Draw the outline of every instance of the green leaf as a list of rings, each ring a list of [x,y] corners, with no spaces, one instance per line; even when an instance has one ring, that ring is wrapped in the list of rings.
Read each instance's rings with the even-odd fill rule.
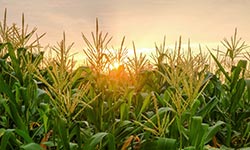
[[[9,104],[6,102],[9,100],[5,99],[2,99],[4,98],[0,97],[0,105],[4,105],[3,106],[5,110],[6,113],[7,111],[7,114],[11,117],[9,118],[13,118],[10,111]]]
[[[12,92],[11,91],[11,90],[8,84],[7,85],[2,75],[0,73],[0,86],[1,84],[0,88],[0,92],[2,92],[6,94],[11,100],[11,101],[15,101],[15,98]]]
[[[240,148],[237,150],[249,150],[250,148],[250,147],[246,147],[244,148]],[[228,150],[228,149],[227,148],[227,150]]]
[[[198,114],[203,118],[210,113],[211,110],[216,106],[219,101],[217,97],[210,98],[210,101],[203,107],[199,110]]]
[[[194,116],[193,118],[192,116],[190,128],[189,131],[190,129],[189,139],[190,143],[192,146],[196,146],[199,139],[197,138],[199,138],[198,134],[200,134],[202,129],[201,125],[202,123],[202,117],[198,116]]]
[[[250,79],[245,79],[245,82],[247,86],[248,97],[248,101],[250,101]]]
[[[143,143],[142,149],[145,150],[177,150],[177,143],[176,139],[164,138],[157,138],[157,139],[151,142],[152,141],[146,141],[144,145]]]
[[[185,147],[184,150],[196,150],[195,146],[188,146],[190,147]]]
[[[149,96],[148,94],[144,100],[143,99],[143,104],[140,110],[139,114],[143,113],[150,103],[151,98],[150,100],[151,96],[149,93]]]
[[[21,149],[26,150],[43,150],[41,146],[39,144],[35,143],[28,143],[30,144],[23,145],[20,147]]]
[[[20,82],[23,83],[22,75],[20,67],[20,63],[18,59],[16,57],[16,53],[15,55],[14,49],[11,43],[7,43],[9,55],[11,59],[11,62],[13,66],[15,72]]]
[[[57,120],[57,130],[61,139],[62,145],[63,145],[65,149],[70,149],[70,148],[69,141],[70,143],[69,138],[67,126],[67,122],[64,118],[60,118],[60,116]]]
[[[230,87],[231,85],[231,89],[233,89],[236,85],[236,84],[239,79],[241,71],[243,71],[245,70],[247,65],[247,61],[245,60],[240,60],[235,68],[233,69],[232,74],[232,81]],[[244,72],[243,72],[242,76],[244,76]]]
[[[72,146],[76,149],[77,146],[79,148],[77,149],[82,149],[82,145],[83,139],[81,135],[81,129],[80,124],[81,123],[78,122],[74,123],[74,125],[73,129],[70,130],[70,136],[69,134],[70,139],[74,137],[75,135],[77,144],[73,143],[70,143],[70,147],[72,150]]]
[[[16,106],[18,106],[16,102],[15,98],[8,84],[7,85],[3,78],[1,74],[0,75],[0,92],[2,92],[6,94],[10,99],[9,104],[9,106],[11,114],[12,120],[16,123],[17,127],[18,128],[22,130],[26,130],[27,132],[27,129],[24,122],[23,121],[20,115],[19,114],[18,110]]]
[[[195,117],[192,117],[191,121],[189,137],[189,141],[191,146],[195,146],[197,150],[203,150],[205,145],[205,141],[206,135],[207,134],[209,125],[204,123],[202,123],[202,117],[198,116],[193,116]]]
[[[70,150],[77,150],[78,146],[78,145],[79,144],[75,143],[70,142],[69,144],[70,146]]]
[[[231,79],[229,75],[225,70],[222,65],[221,65],[219,61],[211,52],[212,51],[209,51],[211,55],[215,61],[218,66],[220,70],[221,72],[222,70],[222,72],[225,76],[227,80],[231,81]]]
[[[237,108],[241,98],[243,96],[245,89],[245,81],[243,78],[238,81],[236,86],[235,89],[236,92],[232,95],[230,109],[230,113],[234,113],[236,108]]]
[[[248,122],[244,131],[243,137],[250,137],[250,122]]]
[[[120,119],[123,120],[127,120],[129,115],[129,108],[127,103],[124,103],[120,105]]]
[[[193,116],[196,112],[198,108],[200,105],[200,101],[197,99],[195,99],[193,103],[190,111],[191,111],[191,115]]]
[[[15,129],[15,131],[19,136],[23,137],[24,140],[28,143],[32,143],[33,141],[31,137],[28,135],[30,134],[28,134],[24,131],[19,129]]]
[[[220,130],[222,125],[225,124],[225,123],[221,121],[218,121],[215,123],[216,124],[208,128],[208,132],[206,136],[205,144],[206,144],[210,141],[212,140],[213,136],[215,136],[216,133]]]
[[[0,138],[3,136],[6,130],[3,128],[1,128],[0,131]]]
[[[115,150],[115,140],[113,135],[109,133],[103,132],[99,132],[101,133],[97,133],[91,137],[84,147],[85,148],[87,149],[85,150],[94,150],[98,144],[102,142],[105,137],[107,137],[108,147],[109,150]]]
[[[200,135],[199,138],[200,136],[200,140],[198,144],[197,144],[199,149],[202,150],[204,149],[206,137],[205,135],[206,135],[208,131],[209,125],[205,123],[202,123],[202,132],[198,135]]]
[[[7,64],[5,59],[0,58],[0,65],[3,71],[4,70],[8,70],[8,64]]]
[[[2,150],[6,150],[7,145],[12,143],[9,143],[9,139],[10,139],[13,133],[14,129],[8,129],[6,130],[5,131],[5,132],[1,139],[1,143],[0,148]]]
[[[132,122],[127,120],[123,121],[119,121],[117,124],[117,125],[114,126],[115,129],[114,134],[116,138],[116,140],[120,138],[123,138],[128,136],[131,135],[134,128]]]
[[[226,138],[225,136],[226,142],[225,140],[226,144],[225,142],[226,146],[230,146],[231,139],[232,137],[232,133],[233,131],[231,123],[228,123],[227,121],[226,126],[226,132],[227,130],[226,134]]]
[[[155,95],[157,100],[159,101],[157,102],[163,106],[166,106],[166,102],[168,98],[169,98],[169,93],[168,95],[167,89],[164,93],[164,97],[161,97],[158,93],[154,92],[154,96]],[[165,99],[166,101],[164,101]]]

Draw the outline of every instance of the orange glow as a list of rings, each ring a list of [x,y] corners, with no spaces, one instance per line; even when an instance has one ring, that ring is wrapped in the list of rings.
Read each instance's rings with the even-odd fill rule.
[[[111,64],[109,68],[111,69],[109,70],[112,70],[116,69],[116,70],[122,65],[118,62],[113,62],[113,64]]]

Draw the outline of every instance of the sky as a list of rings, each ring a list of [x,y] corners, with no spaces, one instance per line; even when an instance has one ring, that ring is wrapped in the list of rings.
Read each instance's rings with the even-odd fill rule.
[[[173,45],[181,35],[184,45],[190,39],[193,45],[215,46],[220,44],[224,37],[230,38],[236,27],[238,30],[238,35],[248,43],[250,40],[250,0],[122,0],[38,0],[0,0],[0,13],[4,14],[4,9],[7,8],[7,20],[9,24],[15,23],[20,24],[22,12],[25,14],[25,20],[31,29],[33,27],[38,27],[38,33],[41,34],[46,32],[46,36],[40,42],[45,45],[47,44],[54,45],[62,39],[64,30],[66,34],[66,40],[70,43],[75,41],[74,50],[81,52],[85,45],[82,38],[82,33],[90,37],[90,33],[95,30],[95,21],[97,17],[99,21],[100,29],[104,32],[108,32],[113,38],[110,46],[118,47],[124,35],[126,37],[125,46],[132,49],[132,41],[134,41],[137,49],[146,50],[154,47],[155,43],[161,44],[165,35],[167,45]]]

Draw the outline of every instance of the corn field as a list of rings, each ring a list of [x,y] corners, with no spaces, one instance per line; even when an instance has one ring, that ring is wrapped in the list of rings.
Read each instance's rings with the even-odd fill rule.
[[[248,45],[237,36],[237,28],[231,38],[226,38],[221,41],[222,50],[213,48],[199,49],[199,53],[194,55],[189,43],[187,47],[182,47],[181,37],[172,51],[167,47],[165,37],[162,43],[155,45],[155,52],[149,60],[145,54],[138,54],[135,43],[133,43],[133,56],[128,56],[128,51],[125,47],[125,37],[123,38],[119,47],[111,49],[110,43],[112,39],[108,33],[101,32],[97,19],[95,30],[89,38],[82,32],[82,39],[86,46],[83,50],[86,64],[81,66],[76,66],[74,55],[71,51],[73,44],[67,45],[65,32],[57,45],[45,49],[38,41],[42,38],[46,38],[45,34],[37,35],[36,27],[30,30],[24,21],[23,14],[21,28],[14,24],[8,25],[5,10],[4,17],[0,24],[0,150],[20,149],[27,150],[141,150],[197,150],[222,149],[226,150],[235,149],[250,149],[250,54]]]

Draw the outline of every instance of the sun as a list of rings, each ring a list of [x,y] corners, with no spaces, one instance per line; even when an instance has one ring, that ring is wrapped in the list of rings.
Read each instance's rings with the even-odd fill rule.
[[[118,69],[120,65],[121,64],[117,62],[113,62],[115,63],[113,64],[115,69]]]
[[[122,65],[118,62],[114,62],[110,65],[109,69],[110,67],[110,71],[111,70],[117,69],[116,70]]]

